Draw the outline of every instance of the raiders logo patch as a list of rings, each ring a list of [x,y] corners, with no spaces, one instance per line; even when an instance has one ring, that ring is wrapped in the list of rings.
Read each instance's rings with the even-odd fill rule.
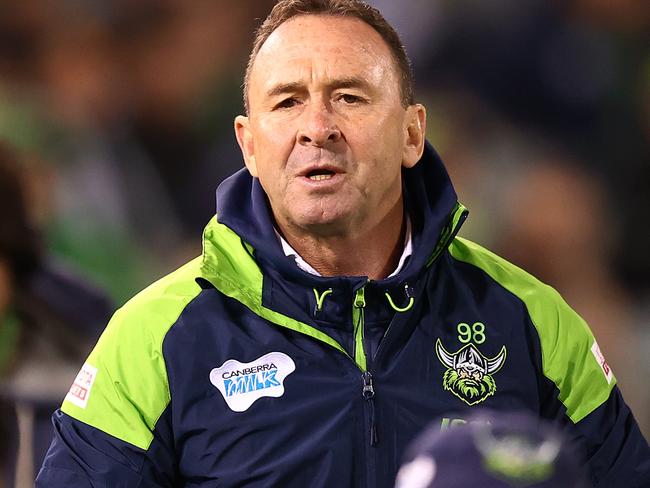
[[[448,368],[443,375],[443,388],[452,393],[461,400],[471,406],[481,402],[496,392],[496,383],[492,375],[499,371],[505,362],[506,358],[506,349],[503,345],[498,355],[490,359],[484,356],[474,344],[469,343],[454,353],[449,353],[443,346],[439,338],[436,344],[436,353],[442,364]]]

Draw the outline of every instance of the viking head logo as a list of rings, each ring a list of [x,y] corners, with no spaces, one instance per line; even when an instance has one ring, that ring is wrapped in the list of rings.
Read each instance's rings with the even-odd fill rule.
[[[479,403],[496,392],[496,384],[492,376],[503,366],[506,358],[506,349],[504,345],[496,357],[489,359],[482,355],[478,349],[471,343],[464,346],[455,353],[451,354],[442,346],[439,338],[436,343],[436,352],[440,361],[448,368],[443,377],[443,388],[450,391],[459,398],[470,406]]]

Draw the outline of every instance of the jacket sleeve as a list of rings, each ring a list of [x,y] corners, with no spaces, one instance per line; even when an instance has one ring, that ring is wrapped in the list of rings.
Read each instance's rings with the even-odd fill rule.
[[[624,486],[632,488],[650,487],[650,450],[630,410],[623,400],[619,389],[615,387],[612,391],[608,400],[576,424],[571,429],[578,438],[583,440],[587,450],[587,457],[593,481],[595,487],[611,487]]]
[[[165,488],[174,486],[177,479],[177,462],[170,414],[171,395],[163,347],[168,332],[179,319],[184,309],[202,291],[195,280],[201,260],[197,258],[144,290],[116,312],[74,381],[60,409],[53,417],[55,435],[36,482],[38,488],[68,488],[106,486],[113,488]]]
[[[101,431],[58,410],[53,416],[54,437],[36,481],[36,488],[89,488],[99,486],[108,486],[118,488],[165,488],[174,486],[175,475],[170,466],[174,466],[173,455],[164,445],[161,438],[156,438],[148,450],[144,450]]]
[[[557,294],[553,303],[546,303],[547,312],[537,317],[536,326],[541,344],[542,388],[542,415],[555,418],[566,425],[569,432],[583,449],[593,484],[599,488],[624,486],[628,488],[650,487],[650,449],[620,391],[616,384],[616,379],[601,353],[597,343],[586,323]]]
[[[37,479],[36,486],[40,488],[67,488],[103,486],[114,488],[147,487],[166,488],[174,485],[176,464],[170,416],[171,395],[163,349],[164,339],[189,302],[200,293],[200,287],[196,285],[194,263],[189,264],[156,283],[136,296],[114,315],[74,381],[60,409],[53,417],[55,435]]]

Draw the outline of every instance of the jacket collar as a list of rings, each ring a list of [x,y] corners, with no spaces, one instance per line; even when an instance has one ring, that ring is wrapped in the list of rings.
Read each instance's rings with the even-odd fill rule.
[[[276,235],[281,245],[283,251],[286,256],[294,258],[297,266],[304,271],[317,276],[321,276],[321,274],[316,270],[300,256],[296,250],[292,248],[290,244],[283,238],[276,229]],[[398,273],[403,267],[406,262],[410,257],[412,253],[412,235],[410,218],[406,217],[406,229],[403,250],[395,270],[388,276],[389,278]]]

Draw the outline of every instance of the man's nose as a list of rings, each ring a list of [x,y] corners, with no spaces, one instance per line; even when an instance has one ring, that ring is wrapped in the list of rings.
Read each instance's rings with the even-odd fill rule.
[[[333,115],[326,105],[323,104],[319,106],[315,105],[308,108],[304,114],[303,124],[297,135],[298,143],[302,145],[306,145],[323,146],[329,143],[337,142],[341,137],[341,132],[334,120]]]

